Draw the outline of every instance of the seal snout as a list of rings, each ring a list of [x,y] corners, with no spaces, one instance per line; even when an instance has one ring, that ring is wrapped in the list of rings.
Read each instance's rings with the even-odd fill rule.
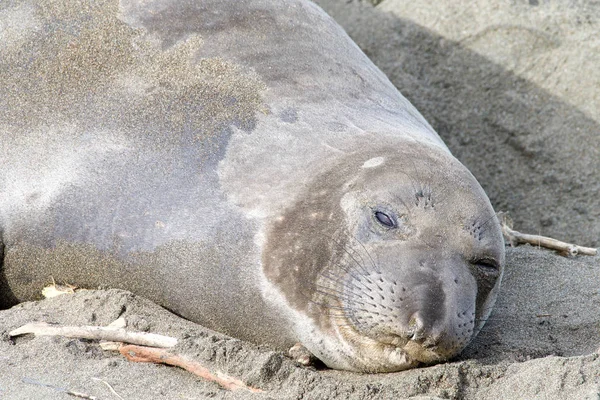
[[[405,338],[406,340],[410,340],[423,346],[429,348],[433,347],[437,345],[438,340],[433,338],[431,330],[426,328],[426,324],[421,311],[417,311],[409,320],[408,325],[409,329],[406,331]]]
[[[457,302],[456,294],[448,290],[448,285],[444,284],[443,275],[422,265],[414,269],[405,269],[400,275],[396,272],[392,278],[386,272],[373,272],[361,277],[351,276],[345,286],[346,291],[344,307],[347,311],[347,318],[359,335],[370,338],[383,345],[397,347],[406,353],[411,359],[424,363],[438,362],[453,357],[461,351],[471,338],[473,330],[474,293],[472,301],[459,301],[467,311],[455,312],[451,305]]]

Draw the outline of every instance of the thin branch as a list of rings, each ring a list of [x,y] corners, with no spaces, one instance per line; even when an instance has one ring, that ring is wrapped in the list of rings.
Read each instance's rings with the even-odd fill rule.
[[[121,400],[124,400],[122,396],[119,395],[109,383],[99,378],[93,377],[92,378],[93,380],[98,381],[105,384],[111,392],[111,393],[117,397]]]
[[[18,336],[26,334],[34,334],[38,336],[60,336],[72,338],[79,338],[95,340],[103,340],[117,342],[124,342],[139,345],[154,347],[167,348],[173,347],[178,343],[176,338],[151,333],[141,332],[129,332],[122,328],[118,329],[111,327],[85,326],[57,326],[42,322],[33,322],[9,332],[9,336]]]
[[[218,384],[228,390],[238,390],[242,389],[257,393],[262,392],[262,390],[248,386],[238,379],[217,372],[213,374],[199,363],[181,355],[169,353],[164,348],[174,347],[177,343],[177,338],[142,332],[128,332],[118,326],[123,326],[124,321],[119,321],[107,327],[87,326],[80,327],[74,326],[58,326],[40,322],[30,323],[10,332],[9,336],[18,336],[31,333],[40,336],[59,336],[82,339],[103,340],[111,342],[123,342],[132,344],[119,343],[117,350],[130,361],[137,362],[150,362],[160,364],[165,364],[180,367],[200,377]],[[85,396],[85,394],[74,392],[64,391],[71,395]],[[116,394],[107,382],[101,381],[109,386],[112,392]],[[43,384],[58,390],[61,388]],[[36,382],[29,383],[41,384]]]
[[[582,255],[588,255],[593,256],[597,254],[597,249],[593,248],[584,247],[564,242],[548,237],[538,235],[524,234],[512,229],[504,222],[502,224],[502,230],[505,237],[512,246],[525,243],[551,249],[559,251],[563,254],[571,256]]]
[[[122,345],[119,350],[121,354],[131,361],[136,362],[149,362],[161,364],[165,364],[180,367],[204,379],[217,383],[227,390],[237,390],[244,389],[256,393],[262,392],[262,390],[248,386],[240,380],[220,373],[214,374],[197,362],[180,355],[171,354],[166,349],[153,348],[130,345]]]

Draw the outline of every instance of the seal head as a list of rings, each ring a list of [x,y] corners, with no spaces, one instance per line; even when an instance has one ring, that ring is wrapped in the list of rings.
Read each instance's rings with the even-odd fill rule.
[[[291,208],[277,218],[271,226],[264,258],[265,276],[279,289],[289,306],[297,312],[297,335],[305,346],[330,367],[367,372],[390,372],[446,360],[458,354],[482,327],[493,306],[503,271],[504,245],[498,221],[486,195],[471,173],[444,149],[412,141],[351,153],[336,166],[317,178]]]

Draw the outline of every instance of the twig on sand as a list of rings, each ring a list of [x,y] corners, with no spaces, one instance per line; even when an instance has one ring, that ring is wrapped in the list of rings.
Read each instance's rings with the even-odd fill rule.
[[[93,377],[92,379],[103,383],[106,385],[111,392],[111,393],[117,397],[122,400],[124,400],[122,396],[119,395],[109,383],[99,378]]]
[[[115,329],[111,327],[87,326],[61,326],[53,325],[43,322],[33,322],[9,332],[9,336],[18,336],[26,334],[34,334],[38,336],[58,336],[96,340],[104,340],[118,342],[122,342],[153,347],[167,348],[174,347],[177,343],[177,339],[171,337],[155,334],[143,332],[131,332],[124,329]]]
[[[501,216],[502,222],[501,227],[504,236],[511,246],[515,246],[519,244],[529,244],[559,251],[562,254],[567,256],[586,255],[595,256],[597,253],[597,249],[593,248],[585,247],[560,241],[555,239],[539,235],[525,234],[512,229],[510,219],[505,216]]]
[[[246,385],[240,380],[217,372],[213,374],[199,363],[181,355],[169,353],[164,349],[174,347],[177,343],[177,338],[143,332],[131,332],[117,326],[100,327],[96,326],[57,326],[42,322],[33,322],[9,332],[9,336],[18,336],[26,334],[34,334],[40,336],[61,336],[70,338],[100,340],[114,342],[119,342],[118,351],[129,360],[135,362],[149,362],[180,367],[202,378],[216,383],[228,390],[236,390],[243,389],[257,393],[263,391]],[[60,388],[43,384],[59,391]],[[65,392],[72,395],[81,395],[78,393],[74,393]],[[94,397],[84,397],[90,399]]]
[[[262,390],[248,386],[238,379],[219,373],[214,374],[200,364],[183,356],[169,353],[166,349],[153,348],[133,345],[122,345],[119,350],[121,354],[131,361],[136,362],[145,362],[160,363],[180,367],[204,379],[217,383],[226,389],[233,391],[243,389],[256,393],[262,392]]]

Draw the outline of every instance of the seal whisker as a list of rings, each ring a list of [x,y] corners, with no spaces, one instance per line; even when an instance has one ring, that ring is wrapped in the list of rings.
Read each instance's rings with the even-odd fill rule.
[[[346,244],[341,242],[340,240],[336,239],[331,236],[320,233],[321,235],[326,237],[336,244],[338,249],[342,249],[353,260],[357,266],[361,268],[363,273],[368,274],[368,273],[369,272],[364,269],[362,264],[354,257],[354,254],[357,254],[360,259],[364,262],[364,261],[361,255],[356,250],[351,247],[349,251],[348,248]],[[353,255],[350,251],[351,249],[354,253]],[[357,271],[360,272],[362,271]]]
[[[380,273],[380,272],[376,263],[370,254],[367,249],[364,245],[359,239],[352,236],[351,236],[349,232],[348,231],[348,236],[349,234],[350,238],[355,240],[361,247],[364,251],[367,256],[371,262],[372,265],[376,272]]]
[[[337,264],[337,268],[343,271],[352,277],[354,282],[359,282],[366,290],[372,290],[362,281],[361,277],[368,279],[367,277],[369,273],[364,268],[360,262],[354,258],[353,254],[349,251],[345,245],[339,244],[340,247],[351,259],[360,269],[357,268],[352,265],[344,264]],[[325,278],[327,278],[323,272],[319,273],[319,275]],[[342,285],[347,285],[343,282],[335,281]],[[357,272],[359,276],[355,275]]]
[[[310,303],[329,310],[334,312],[327,313],[331,316],[337,319],[344,318],[344,320],[348,320],[348,315],[353,313],[357,311],[369,312],[369,310],[362,308],[358,307],[338,306],[333,305],[328,303],[320,302],[312,299],[308,301],[311,302]],[[327,297],[331,296],[325,293],[321,293]],[[353,324],[347,324],[350,326]]]
[[[415,190],[415,193],[422,192],[424,191],[424,188],[428,188],[430,191],[430,187],[429,183],[424,184],[421,182],[428,182],[424,179],[420,178],[421,179],[415,179],[415,181],[418,187],[418,190]],[[414,172],[418,175],[419,173],[419,168],[417,168],[415,162],[414,158],[409,158],[410,161],[413,167]],[[421,165],[425,165],[426,168],[429,167],[432,168],[427,171],[428,172],[429,172],[433,171],[433,167],[430,167],[430,165],[431,164],[426,162],[421,164]],[[422,147],[423,151],[427,150],[425,146],[419,142],[418,146]]]
[[[350,266],[348,266],[345,268],[338,264],[337,268],[338,268],[349,275],[353,278],[353,282],[357,282],[361,284],[364,288],[370,290],[368,286],[364,283],[360,277],[353,274],[353,272],[357,272],[359,273],[361,272],[355,269]],[[324,278],[339,284],[340,285],[344,286],[348,285],[344,282],[337,280],[342,278],[336,278],[335,280],[326,276],[324,272],[320,272],[318,276],[322,276]],[[330,274],[329,270],[327,273]]]
[[[330,296],[335,295],[337,299],[345,300],[353,304],[359,304],[363,305],[367,302],[359,295],[351,291],[347,292],[338,290],[324,285],[317,284],[315,292],[321,294]]]
[[[487,228],[487,224],[492,221],[495,220],[493,219],[498,217],[496,216],[498,215],[494,214],[489,218],[487,219],[481,224],[480,225],[481,228]]]
[[[351,240],[355,240],[361,247],[365,252],[371,263],[374,269],[377,270],[377,265],[364,246],[360,240],[350,233],[347,228],[343,230],[346,238]],[[346,243],[343,243],[344,248],[350,248],[354,253],[358,255],[362,263],[357,263],[361,268],[365,274],[369,273],[364,267],[364,259],[360,253],[356,249],[352,247],[346,246]]]
[[[321,302],[319,302],[315,300],[310,300],[309,302],[312,304],[318,305],[318,306],[332,310],[345,310],[346,308],[342,306],[335,306],[327,303]]]
[[[363,297],[356,293],[352,291],[352,288],[346,285],[340,285],[344,288],[349,289],[349,291],[343,291],[320,284],[317,284],[315,292],[328,297],[333,296],[337,300],[346,300],[350,304],[358,304],[362,306],[366,304],[376,307],[376,304],[367,302]],[[361,290],[357,286],[356,289]],[[365,292],[360,291],[361,294]]]
[[[419,184],[419,180],[414,177],[406,171],[402,171],[402,173],[408,177],[412,187],[413,191],[413,193],[417,193],[418,192],[417,187]],[[413,167],[414,172],[418,172],[418,168],[417,170],[415,163],[414,165],[414,159],[410,157],[408,157]]]
[[[361,290],[361,288],[360,287],[356,285],[351,283],[347,283],[342,277],[339,277],[333,276],[333,272],[327,271],[327,273],[322,273],[320,274],[323,278],[340,286],[343,288],[346,288],[351,290],[354,289]],[[352,282],[353,282],[357,280],[352,280]],[[362,283],[361,281],[358,282]]]
[[[350,302],[358,303],[359,302],[355,300],[350,297],[348,297],[348,295],[344,293],[328,287],[320,285],[318,285],[319,289],[315,289],[315,293],[317,293],[329,298],[332,298],[336,300],[342,299],[343,301],[344,299]],[[332,293],[328,291],[332,291],[334,293]]]
[[[400,196],[390,191],[387,191],[388,195],[401,203],[404,207],[409,216],[412,216],[412,207],[410,207],[406,201]]]

